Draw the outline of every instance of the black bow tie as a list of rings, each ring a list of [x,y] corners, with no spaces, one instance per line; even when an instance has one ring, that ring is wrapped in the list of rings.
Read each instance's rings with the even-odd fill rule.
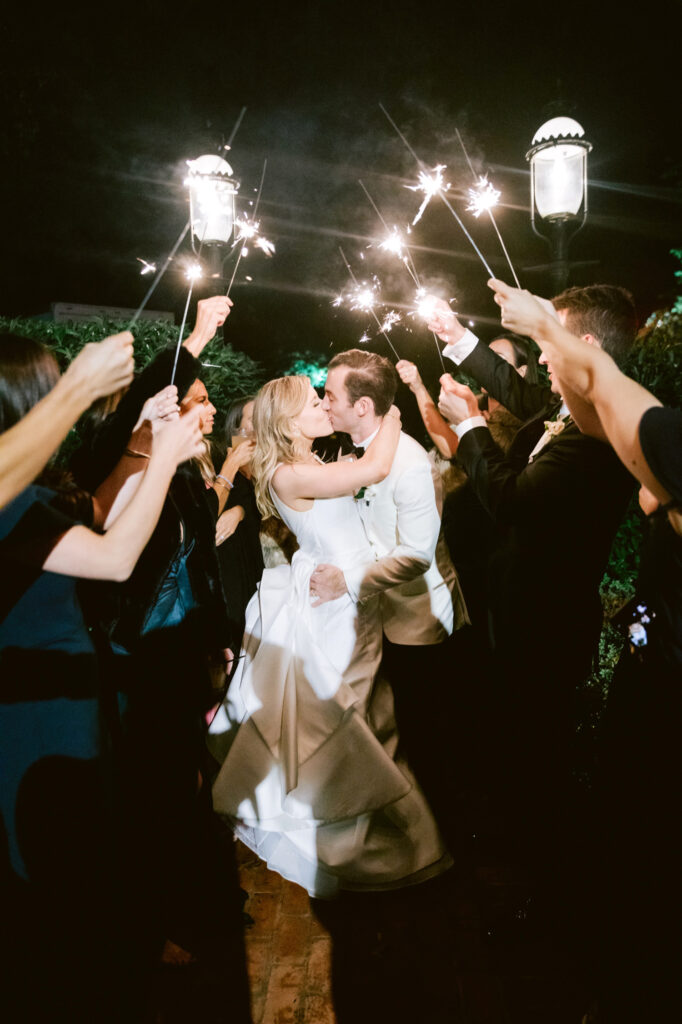
[[[361,459],[366,452],[365,447],[361,446],[357,446],[353,445],[350,453],[355,455],[357,459]]]

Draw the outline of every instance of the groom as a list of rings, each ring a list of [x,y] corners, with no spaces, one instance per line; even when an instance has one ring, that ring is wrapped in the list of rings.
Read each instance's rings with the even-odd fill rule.
[[[450,687],[452,676],[452,654],[448,638],[469,620],[454,568],[441,535],[441,479],[423,447],[407,434],[401,433],[391,471],[383,482],[365,489],[356,496],[357,508],[376,559],[368,567],[344,572],[332,565],[318,565],[311,576],[311,594],[316,604],[335,599],[347,592],[357,603],[378,594],[384,637],[384,666],[393,688],[399,729],[411,764],[432,803],[439,804],[443,782],[443,747],[437,732],[450,717],[444,704],[450,693],[439,693],[441,686]],[[329,363],[324,402],[335,431],[348,432],[359,456],[376,435],[383,419],[394,401],[398,380],[394,366],[385,358],[365,350],[354,349],[339,354]],[[443,743],[451,743],[452,736],[442,736]]]

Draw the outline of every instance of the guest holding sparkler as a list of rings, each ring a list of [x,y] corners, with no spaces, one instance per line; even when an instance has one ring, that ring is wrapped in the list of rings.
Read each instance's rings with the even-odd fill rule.
[[[200,437],[196,416],[179,423],[161,425],[155,434],[146,477],[114,526],[103,536],[90,530],[91,500],[82,494],[80,522],[71,515],[76,509],[72,487],[64,505],[60,486],[45,486],[40,477],[0,512],[0,555],[2,587],[0,658],[2,681],[1,748],[3,752],[1,806],[6,845],[2,875],[6,932],[12,943],[5,951],[6,985],[3,995],[11,997],[7,1018],[18,1021],[66,1017],[73,1022],[131,1019],[131,964],[122,945],[120,893],[117,887],[116,837],[111,827],[110,779],[104,756],[107,740],[101,735],[97,660],[76,587],[77,579],[122,580],[130,575],[157,522],[176,465],[197,454]],[[59,371],[52,353],[34,340],[5,334],[0,339],[0,431],[9,430],[59,383]]]
[[[670,923],[679,919],[680,901],[673,896],[681,853],[675,811],[680,802],[679,728],[682,715],[680,684],[682,673],[682,468],[679,439],[682,434],[682,411],[666,408],[644,388],[623,374],[609,354],[595,346],[586,346],[558,321],[552,305],[495,280],[490,280],[504,323],[535,338],[551,365],[574,418],[584,432],[611,443],[624,465],[641,483],[640,503],[652,522],[642,554],[635,599],[619,617],[628,628],[627,643],[609,690],[602,728],[599,776],[605,857],[601,882],[606,894],[605,956],[599,1019],[608,1024],[648,1020],[677,1021],[682,1013],[675,942],[671,940]]]
[[[0,438],[0,508],[23,490],[37,475],[48,461],[73,425],[94,399],[116,392],[130,383],[133,373],[132,335],[127,331],[98,343],[86,345],[51,389],[30,410],[24,417],[4,432]]]
[[[581,796],[574,783],[576,708],[579,685],[589,676],[603,621],[599,587],[614,536],[632,495],[632,479],[609,444],[583,434],[569,416],[556,374],[549,364],[550,388],[528,384],[514,369],[461,326],[446,303],[438,301],[431,326],[446,344],[443,353],[525,423],[516,436],[512,453],[505,455],[493,440],[470,389],[443,375],[439,408],[454,425],[459,438],[457,456],[482,504],[506,534],[491,561],[489,604],[497,703],[501,713],[497,743],[510,831],[515,832],[518,852],[556,904],[548,917],[564,923],[577,902],[575,870],[582,854],[571,846],[570,813]],[[621,288],[597,285],[570,289],[552,300],[569,327],[581,336],[583,345],[603,348],[624,357],[634,340],[636,321],[632,297]]]
[[[222,850],[224,839],[210,810],[210,795],[201,785],[206,713],[214,705],[216,688],[223,692],[235,639],[225,603],[215,545],[216,518],[228,492],[215,475],[205,440],[196,459],[181,466],[175,475],[156,528],[128,581],[117,586],[101,586],[92,596],[92,609],[111,643],[110,687],[119,692],[120,724],[121,804],[132,859],[130,884],[136,886],[140,909],[139,934],[150,960],[166,941],[166,956],[187,961],[196,955],[210,963],[224,954],[234,966],[235,1007],[246,1004],[240,932],[241,915],[236,874],[225,871],[232,849]],[[221,295],[198,302],[196,327],[177,351],[163,352],[121,398],[114,412],[96,429],[75,462],[80,478],[92,486],[109,467],[118,466],[117,477],[126,479],[125,492],[114,508],[114,515],[147,472],[149,426],[139,422],[143,405],[160,384],[173,407],[169,415],[199,415],[203,435],[210,433],[215,412],[200,378],[198,356],[230,312],[232,302]],[[176,357],[175,388],[167,389]],[[219,901],[221,912],[215,915],[215,900]]]

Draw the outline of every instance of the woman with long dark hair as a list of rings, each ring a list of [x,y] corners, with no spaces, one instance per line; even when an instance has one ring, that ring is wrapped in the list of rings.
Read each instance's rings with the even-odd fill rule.
[[[156,434],[146,476],[128,506],[105,536],[88,529],[93,507],[87,494],[35,482],[0,511],[0,746],[3,756],[0,808],[6,839],[3,880],[6,890],[7,929],[12,941],[9,977],[14,1001],[11,1019],[120,1020],[130,978],[123,973],[119,989],[111,990],[113,969],[121,968],[114,836],[111,830],[111,793],[105,758],[106,740],[101,731],[97,658],[77,592],[77,578],[123,580],[128,577],[154,528],[177,465],[197,452],[200,438],[196,418],[166,425]],[[50,351],[34,340],[7,334],[0,336],[0,431],[9,430],[54,388],[60,378],[57,363]]]
[[[264,567],[263,553],[260,540],[261,516],[257,506],[251,474],[251,460],[255,446],[252,417],[256,395],[246,395],[232,402],[227,411],[223,431],[228,453],[221,472],[229,485],[225,509],[217,522],[216,541],[223,582],[231,614],[234,618],[236,635],[241,637],[244,627],[246,608],[260,581]]]

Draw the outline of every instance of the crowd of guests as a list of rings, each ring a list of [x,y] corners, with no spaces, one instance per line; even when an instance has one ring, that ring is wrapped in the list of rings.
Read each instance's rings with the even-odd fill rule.
[[[549,930],[579,937],[593,974],[597,1021],[673,1020],[679,1010],[667,889],[679,849],[674,822],[680,775],[676,742],[682,663],[682,472],[678,443],[682,412],[666,408],[618,368],[636,337],[635,304],[623,289],[600,285],[569,289],[549,302],[491,280],[507,333],[486,345],[461,325],[445,301],[435,300],[429,326],[444,343],[443,356],[481,387],[478,394],[445,373],[437,400],[425,387],[417,366],[355,349],[334,357],[323,397],[303,378],[279,378],[218,414],[201,379],[200,355],[230,314],[231,300],[220,296],[198,302],[196,326],[177,354],[169,349],[134,377],[132,334],[125,332],[84,348],[62,376],[48,348],[25,337],[0,335],[1,815],[8,1003],[12,1020],[146,1021],[149,981],[158,962],[218,964],[229,994],[229,1020],[250,1020],[232,831],[274,868],[316,896],[416,885],[474,857],[457,822],[462,792],[483,788],[500,810],[510,857],[529,870],[535,911]],[[593,790],[575,783],[576,696],[595,664],[603,615],[598,591],[612,542],[637,485],[650,526],[629,627],[602,724]],[[399,379],[411,389],[434,447],[430,455],[403,431],[394,401]],[[66,470],[52,464],[60,442],[85,413],[82,443]],[[550,384],[541,383],[530,338],[539,347]]]

